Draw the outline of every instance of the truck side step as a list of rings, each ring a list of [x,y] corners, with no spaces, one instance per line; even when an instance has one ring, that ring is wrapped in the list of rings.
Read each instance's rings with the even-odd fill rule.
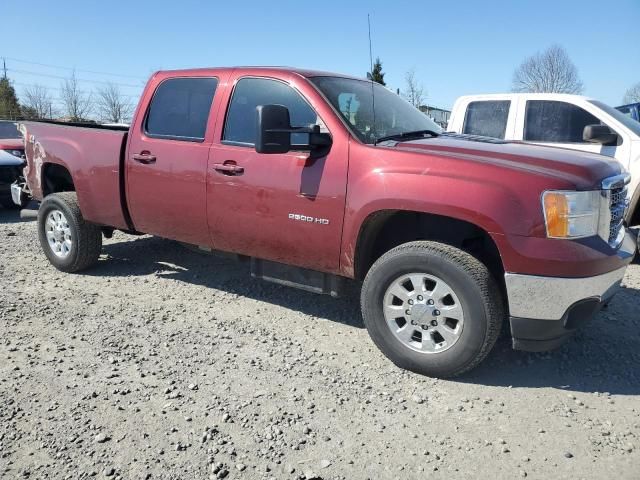
[[[298,288],[315,293],[322,294],[327,294],[333,297],[339,297],[342,291],[343,283],[343,278],[339,276],[293,266],[271,261],[255,258],[251,258],[250,270],[252,277],[287,286]]]

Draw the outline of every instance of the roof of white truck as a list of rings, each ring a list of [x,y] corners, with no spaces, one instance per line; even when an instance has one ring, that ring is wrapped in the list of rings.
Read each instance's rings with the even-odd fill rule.
[[[459,97],[457,101],[464,100],[491,100],[523,98],[543,100],[574,101],[578,99],[583,100],[591,100],[592,98],[585,96],[572,94],[550,93],[501,93],[499,94],[486,94],[466,95]]]

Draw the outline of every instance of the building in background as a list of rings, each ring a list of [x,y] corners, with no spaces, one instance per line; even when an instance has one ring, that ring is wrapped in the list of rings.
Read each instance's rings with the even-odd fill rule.
[[[418,108],[427,115],[439,125],[446,130],[450,116],[451,112],[452,111],[428,105],[422,105]]]

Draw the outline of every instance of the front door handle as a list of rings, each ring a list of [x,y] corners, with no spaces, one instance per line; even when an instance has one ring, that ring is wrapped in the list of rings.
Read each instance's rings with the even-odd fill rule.
[[[244,167],[238,166],[235,162],[231,161],[226,161],[223,163],[214,163],[213,166],[214,170],[221,172],[227,175],[239,175],[244,173]]]
[[[150,152],[146,151],[142,151],[141,153],[132,155],[133,160],[143,164],[152,164],[156,162],[156,157],[150,154]]]

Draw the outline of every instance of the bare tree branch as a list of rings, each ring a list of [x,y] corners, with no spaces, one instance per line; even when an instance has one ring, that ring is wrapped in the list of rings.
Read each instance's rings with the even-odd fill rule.
[[[424,89],[421,83],[416,80],[415,74],[415,70],[412,69],[405,74],[405,89],[402,94],[406,100],[417,108],[418,108],[424,103],[425,95]]]
[[[25,98],[24,106],[32,110],[35,114],[37,118],[52,118],[56,113],[53,107],[53,100],[47,88],[41,85],[38,84],[27,87],[24,91],[24,100]]]
[[[577,68],[570,59],[565,49],[558,45],[553,45],[546,50],[527,58],[515,71],[513,77],[512,90],[516,92],[549,93],[563,93],[580,94],[583,89],[583,84],[579,78]]]
[[[628,104],[640,102],[640,81],[627,90],[623,98],[623,104]]]
[[[129,122],[133,110],[133,105],[120,91],[119,87],[116,84],[110,83],[97,91],[98,95],[97,106],[100,119],[106,122],[120,123]]]
[[[91,93],[82,92],[79,88],[77,80],[74,72],[72,72],[71,76],[62,83],[61,88],[61,97],[65,107],[65,113],[71,121],[79,121],[86,120],[92,110],[93,105]]]

